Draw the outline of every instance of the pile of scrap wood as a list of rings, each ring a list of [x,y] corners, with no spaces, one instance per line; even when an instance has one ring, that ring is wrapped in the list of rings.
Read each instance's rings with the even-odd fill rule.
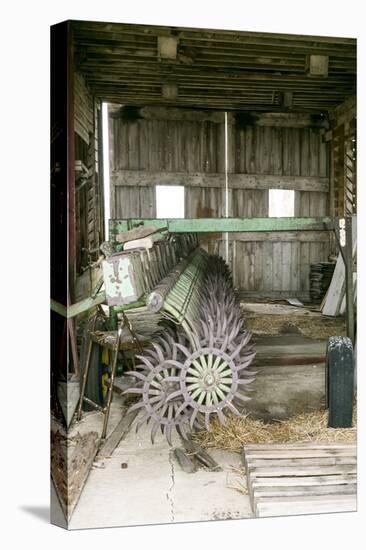
[[[346,287],[345,282],[345,265],[341,253],[339,253],[331,282],[327,292],[321,304],[320,308],[323,314],[329,316],[335,316],[344,314],[346,310],[346,304],[345,291]],[[352,221],[352,255],[354,263],[356,259],[357,241],[357,235],[356,231],[357,227],[356,222],[356,216],[353,216]],[[353,274],[353,293],[354,303],[356,303],[357,291],[357,276],[355,272]]]
[[[316,263],[310,264],[310,297],[313,302],[321,302],[321,301],[330,285],[331,280],[335,269],[335,264],[330,262],[318,262]]]

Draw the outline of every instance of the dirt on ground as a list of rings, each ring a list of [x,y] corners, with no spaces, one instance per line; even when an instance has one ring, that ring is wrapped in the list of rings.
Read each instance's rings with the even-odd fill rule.
[[[329,318],[321,315],[308,317],[303,315],[299,316],[293,315],[276,314],[262,315],[255,314],[246,316],[246,328],[255,334],[266,335],[289,334],[294,333],[301,334],[307,337],[315,339],[326,339],[332,336],[346,336],[346,328],[345,319],[342,317]]]

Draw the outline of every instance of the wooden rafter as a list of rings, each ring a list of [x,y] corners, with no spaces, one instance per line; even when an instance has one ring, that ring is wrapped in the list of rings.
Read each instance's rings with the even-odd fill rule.
[[[351,38],[286,35],[280,34],[123,24],[115,23],[73,22],[77,68],[83,75],[96,96],[105,101],[129,104],[157,104],[213,108],[230,110],[247,109],[254,105],[260,111],[274,106],[283,111],[308,112],[321,112],[332,110],[349,96],[355,93],[356,79],[356,40]],[[327,74],[307,73],[306,64],[307,59],[328,60]],[[172,82],[176,84],[180,94],[162,94],[162,86]]]

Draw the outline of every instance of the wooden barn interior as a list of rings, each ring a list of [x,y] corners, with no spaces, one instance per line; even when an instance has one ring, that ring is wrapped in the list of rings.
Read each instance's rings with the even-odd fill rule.
[[[258,370],[254,402],[246,409],[265,423],[324,408],[327,339],[348,336],[355,348],[356,252],[356,39],[344,38],[80,21],[68,21],[61,31],[54,30],[55,44],[66,43],[67,106],[67,149],[68,267],[68,295],[58,294],[52,306],[58,316],[66,303],[70,312],[68,322],[70,353],[68,370],[63,380],[80,381],[80,342],[86,314],[103,302],[94,290],[101,273],[101,246],[110,239],[105,219],[120,220],[123,228],[132,229],[142,221],[148,224],[158,220],[157,186],[181,186],[184,190],[183,219],[171,221],[171,231],[198,232],[200,247],[225,259],[232,273],[233,284],[257,346],[256,366]],[[66,515],[74,512],[74,528],[88,524],[78,502],[89,471],[86,465]],[[89,468],[99,449],[102,420],[89,450]],[[290,213],[280,214],[274,205],[277,191],[291,191],[288,195],[277,195],[277,205],[289,200]],[[322,267],[331,269],[325,286],[319,282]],[[110,417],[113,427],[121,425],[115,408]],[[60,138],[54,118],[52,130],[55,143]],[[119,397],[117,388],[111,405],[117,407]],[[102,152],[108,148],[108,171]],[[186,521],[184,513],[173,521]],[[259,504],[252,513],[260,515]],[[57,474],[52,478],[57,488]]]

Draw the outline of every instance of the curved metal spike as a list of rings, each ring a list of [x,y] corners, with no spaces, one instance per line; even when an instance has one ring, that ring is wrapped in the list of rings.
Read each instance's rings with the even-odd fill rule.
[[[237,367],[237,369],[238,371],[246,368],[251,364],[254,357],[254,355],[246,359],[247,360],[242,361],[242,358],[240,363]]]
[[[186,409],[188,405],[187,404],[184,400],[183,402],[178,408],[176,411],[175,416],[178,417],[184,410],[185,409]]]
[[[181,390],[180,389],[174,392],[173,392],[167,396],[166,401],[166,402],[170,402],[177,397],[178,397],[183,395]]]
[[[153,342],[152,344],[157,353],[161,363],[165,362],[164,361],[164,356],[161,348],[157,343]]]
[[[130,376],[132,376],[141,380],[144,382],[146,381],[146,376],[142,373],[135,371],[127,371],[123,374]]]
[[[201,318],[200,322],[202,330],[203,337],[206,339],[207,339],[209,334],[208,332],[207,325]]]
[[[238,385],[246,385],[251,383],[255,380],[254,376],[253,378],[250,378],[246,380],[242,379],[239,379],[237,382]]]
[[[220,408],[219,410],[218,408],[217,413],[218,417],[220,422],[221,422],[222,425],[226,426],[226,420],[225,416]]]
[[[154,443],[155,437],[159,427],[159,422],[155,421],[152,427],[151,434],[151,441],[153,445]]]
[[[206,412],[205,414],[204,412],[204,421],[205,429],[208,431],[210,431],[210,413]]]
[[[237,369],[237,372],[240,377],[240,379],[245,379],[254,378],[255,380],[255,375],[256,373],[249,371],[251,370],[246,371],[245,369]]]
[[[179,343],[177,343],[176,346],[188,359],[191,355],[191,352],[183,345]]]
[[[209,347],[212,348],[213,348],[214,344],[214,336],[213,329],[211,329],[209,335]]]
[[[153,349],[150,349],[146,351],[145,358],[148,358],[149,360],[151,359],[157,366],[160,362],[160,359],[158,355]]]
[[[225,334],[227,331],[227,319],[225,315],[224,316],[222,326],[222,330]]]
[[[165,431],[165,435],[169,445],[172,446],[171,434],[172,432],[172,426],[170,425],[166,425]]]
[[[236,393],[235,394],[234,398],[244,402],[251,400],[252,399],[238,392]]]
[[[149,413],[146,413],[143,417],[136,422],[136,433],[138,432],[140,428],[146,421],[149,417],[150,416]]]
[[[231,359],[235,359],[236,355],[237,357],[239,353],[240,353],[244,345],[242,341],[230,355]]]
[[[164,348],[166,356],[169,357],[172,355],[172,351],[170,347],[169,343],[166,339],[161,336],[159,336],[159,340],[162,344]]]
[[[122,394],[122,395],[131,394],[135,394],[142,395],[143,393],[143,389],[141,388],[129,388],[125,390],[124,390]]]
[[[144,356],[138,356],[139,359],[151,370],[155,369],[154,368],[154,365]]]
[[[172,359],[166,359],[164,362],[165,365],[170,365],[174,367],[180,368],[180,370],[183,366],[182,363],[176,360]]]
[[[221,347],[221,351],[226,351],[228,347],[228,335],[226,335],[223,340]]]
[[[228,408],[237,416],[242,416],[241,414],[236,408],[233,404],[232,402],[228,402],[227,405]]]
[[[177,353],[175,345],[175,341],[170,333],[168,333],[164,336],[166,337],[167,349],[169,349],[169,353],[167,350],[167,353],[168,357],[174,360],[176,359],[176,353]]]
[[[193,430],[194,424],[194,423],[196,419],[198,413],[198,409],[193,409],[193,411],[190,417],[189,423],[190,421],[190,426]]]
[[[179,424],[179,428],[181,432],[182,437],[186,440],[190,439],[189,438],[188,433],[185,428],[184,422],[183,422]]]
[[[158,410],[160,407],[164,402],[164,394],[161,393],[160,395],[149,399],[149,403],[151,407],[155,410]],[[156,406],[153,406],[154,405]]]
[[[145,405],[143,401],[141,401],[139,402],[134,404],[129,407],[126,413],[126,414],[130,414],[129,413],[139,409],[145,407]]]

